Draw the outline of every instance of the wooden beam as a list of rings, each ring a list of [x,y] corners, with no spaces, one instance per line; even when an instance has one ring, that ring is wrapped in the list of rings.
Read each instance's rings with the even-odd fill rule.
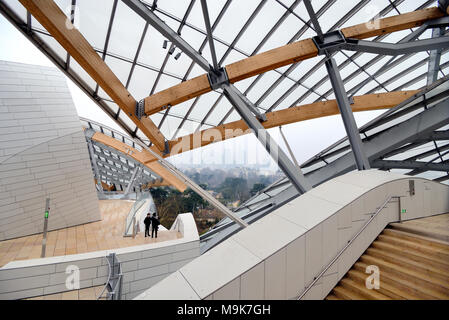
[[[442,17],[446,14],[437,7],[432,7],[430,8],[424,9],[398,15],[376,20],[369,22],[360,24],[342,29],[341,31],[346,38],[364,39],[384,34],[416,27],[420,26],[426,21]]]
[[[157,187],[168,186],[172,186],[165,180],[159,181],[158,179],[158,181],[146,184],[147,185],[142,185],[143,190],[144,189],[148,189]]]
[[[108,191],[112,191],[113,187],[113,185],[110,185],[102,181],[101,180],[101,184],[103,189]],[[95,185],[96,184],[98,183],[97,180],[97,179],[94,178]]]
[[[116,76],[77,29],[73,26],[68,18],[60,9],[54,1],[50,0],[19,0],[22,5],[34,16],[61,45],[117,104],[137,126],[158,148],[162,152],[165,148],[165,138],[155,125],[151,119],[145,118],[140,121],[135,115],[135,111],[136,101]]]
[[[176,85],[152,95],[145,99],[145,112],[147,115],[156,113],[165,109],[170,106],[178,104],[211,91],[208,76],[205,74],[186,81],[179,83],[181,84]]]
[[[154,160],[154,162],[147,163],[145,164],[150,170],[154,172],[164,179],[167,183],[173,186],[180,191],[183,192],[187,187],[184,183],[172,174],[158,162]]]
[[[258,54],[236,62],[226,66],[226,70],[230,83],[234,83],[241,80],[287,65],[311,58],[318,55],[318,51],[312,39],[307,39],[296,42]]]
[[[145,166],[151,171],[155,173],[172,185],[180,191],[183,192],[187,187],[185,184],[156,161],[156,158],[147,151],[146,150],[140,151],[116,139],[101,133],[97,132],[92,136],[92,140],[103,144],[114,149],[123,153],[137,161]]]
[[[208,145],[212,143],[229,139],[243,135],[251,132],[246,124],[242,119],[219,126],[184,136],[169,142],[171,153],[167,157]],[[328,100],[330,101],[318,102],[304,105],[272,112],[266,114],[267,120],[261,124],[267,129],[297,122],[328,116],[339,114],[339,110],[336,100]],[[354,104],[351,105],[353,112],[357,112],[392,108],[417,93],[417,89],[412,91],[403,91],[364,95],[354,97]]]
[[[262,73],[306,59],[317,56],[318,52],[316,47],[311,39],[306,39],[264,52],[233,63],[225,67],[230,82],[233,83],[253,76]],[[341,30],[345,37],[350,38],[364,39],[374,36],[406,29],[422,25],[425,21],[442,17],[446,14],[436,7],[425,9],[373,21],[346,28]],[[150,115],[160,111],[169,105],[172,106],[211,91],[206,74],[198,77],[191,79],[145,98],[145,114]]]

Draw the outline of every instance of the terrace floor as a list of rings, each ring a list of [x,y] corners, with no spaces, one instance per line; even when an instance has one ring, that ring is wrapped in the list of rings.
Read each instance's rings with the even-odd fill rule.
[[[105,250],[127,247],[170,240],[183,237],[179,232],[173,231],[158,231],[158,238],[145,238],[143,232],[139,233],[136,238],[128,237],[123,237],[125,220],[134,202],[125,200],[99,200],[100,210],[102,217],[101,221],[86,224],[62,229],[48,232],[47,236],[46,257],[59,256]],[[28,236],[4,241],[0,241],[0,268],[11,261],[40,258],[42,247],[42,234]]]

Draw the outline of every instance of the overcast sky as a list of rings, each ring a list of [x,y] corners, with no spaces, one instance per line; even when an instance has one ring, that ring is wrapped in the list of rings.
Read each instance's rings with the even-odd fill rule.
[[[343,124],[339,115],[290,124],[282,128],[299,164],[308,159],[345,135]],[[176,164],[187,163],[204,164],[217,163],[220,158],[238,164],[252,162],[257,158],[259,164],[269,169],[276,169],[275,165],[271,163],[265,151],[258,143],[255,137],[249,135],[244,137],[237,138],[202,148],[201,152],[195,151],[186,153],[178,157],[180,162],[176,161]],[[4,17],[0,15],[0,60],[10,61],[47,66],[55,66],[41,52],[7,21]],[[122,131],[98,106],[73,83],[67,78],[68,86],[70,90],[79,115],[91,119]],[[359,127],[384,111],[356,112],[355,117]],[[287,151],[280,137],[278,128],[269,130],[285,151]],[[246,157],[241,155],[246,153]]]

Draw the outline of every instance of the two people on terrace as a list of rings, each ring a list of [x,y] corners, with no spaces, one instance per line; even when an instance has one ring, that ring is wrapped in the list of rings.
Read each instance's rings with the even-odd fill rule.
[[[152,227],[151,230],[151,238],[155,237],[156,239],[157,237],[157,233],[160,223],[157,213],[153,213],[153,215],[149,212],[144,220],[145,228],[145,237],[150,237],[150,226]]]

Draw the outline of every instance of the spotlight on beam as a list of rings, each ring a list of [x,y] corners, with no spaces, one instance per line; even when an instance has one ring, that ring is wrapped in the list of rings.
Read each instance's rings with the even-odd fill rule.
[[[168,41],[166,40],[164,40],[163,45],[163,49],[166,49],[168,44]]]
[[[175,47],[173,47],[169,49],[168,53],[171,55],[174,53],[175,49]]]
[[[181,55],[181,52],[179,52],[175,55],[174,59],[177,60],[178,60]]]

